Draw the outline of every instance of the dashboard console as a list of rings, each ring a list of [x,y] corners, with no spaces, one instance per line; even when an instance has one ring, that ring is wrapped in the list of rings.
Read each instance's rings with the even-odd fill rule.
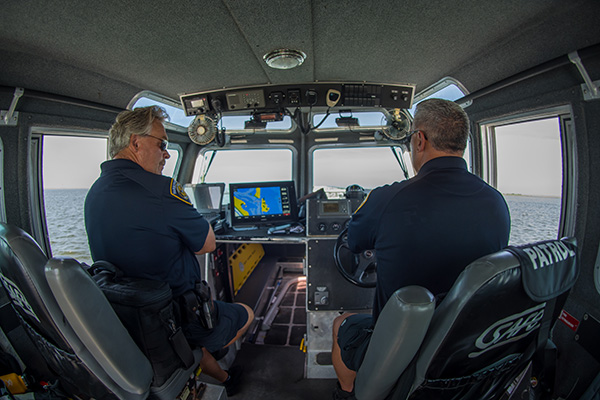
[[[335,83],[319,82],[313,83],[290,85],[269,85],[201,92],[181,95],[180,97],[186,116],[192,116],[210,113],[228,112],[249,110],[261,112],[286,108],[313,107],[381,107],[389,109],[411,109],[416,86],[410,85],[363,83]]]

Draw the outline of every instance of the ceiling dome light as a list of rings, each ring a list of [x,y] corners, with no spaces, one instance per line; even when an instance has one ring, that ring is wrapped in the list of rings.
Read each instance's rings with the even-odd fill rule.
[[[279,69],[291,69],[301,65],[306,58],[306,54],[302,51],[289,49],[278,49],[264,55],[263,58],[267,65],[272,68]]]

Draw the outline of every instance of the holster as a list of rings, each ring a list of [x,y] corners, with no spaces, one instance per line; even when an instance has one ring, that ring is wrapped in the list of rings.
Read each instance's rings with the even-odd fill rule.
[[[205,280],[200,282],[196,282],[194,289],[187,292],[181,295],[182,310],[184,319],[189,323],[198,319],[205,329],[213,329],[216,323],[217,317],[217,310],[212,299],[210,287]]]

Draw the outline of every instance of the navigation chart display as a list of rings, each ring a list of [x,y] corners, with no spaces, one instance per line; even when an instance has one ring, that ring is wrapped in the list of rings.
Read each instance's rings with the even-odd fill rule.
[[[296,206],[295,189],[292,181],[286,181],[284,182],[272,182],[231,184],[230,189],[231,219],[234,226],[239,225],[263,224],[286,222],[291,222],[295,221],[297,212]]]
[[[259,188],[247,188],[237,190],[234,196],[235,204],[234,202],[235,211],[237,216],[246,217],[253,215],[283,214],[282,194],[280,188],[274,187]],[[284,213],[289,213],[289,206],[288,209]],[[287,197],[287,194],[283,194]]]

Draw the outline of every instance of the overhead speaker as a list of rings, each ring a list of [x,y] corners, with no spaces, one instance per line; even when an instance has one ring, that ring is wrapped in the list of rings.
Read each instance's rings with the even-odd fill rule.
[[[382,132],[388,139],[398,141],[403,140],[407,135],[410,130],[412,123],[412,118],[409,113],[405,110],[399,109],[394,109],[392,113],[388,119],[387,124],[382,128]]]
[[[218,129],[217,126],[218,121],[218,117],[214,115],[202,114],[197,116],[188,128],[188,134],[191,140],[195,143],[201,145],[206,145],[214,140]]]

